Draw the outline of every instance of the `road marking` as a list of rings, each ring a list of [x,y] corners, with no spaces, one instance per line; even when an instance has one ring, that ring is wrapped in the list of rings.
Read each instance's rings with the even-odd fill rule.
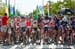
[[[16,46],[13,46],[9,49],[14,49],[19,45],[14,45]]]

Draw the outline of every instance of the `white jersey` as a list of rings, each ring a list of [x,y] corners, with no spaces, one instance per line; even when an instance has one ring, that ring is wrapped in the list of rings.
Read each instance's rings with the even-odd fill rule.
[[[14,22],[15,21],[11,20],[11,27],[14,27]]]
[[[66,16],[61,20],[68,22],[68,20]]]
[[[20,22],[20,27],[25,27],[25,21],[21,21],[23,22]]]
[[[16,21],[18,22],[15,22],[15,26],[17,28],[15,29],[20,28],[20,22]]]
[[[44,26],[44,27],[48,27],[49,20],[43,20]]]
[[[33,27],[37,27],[37,21],[33,21]]]

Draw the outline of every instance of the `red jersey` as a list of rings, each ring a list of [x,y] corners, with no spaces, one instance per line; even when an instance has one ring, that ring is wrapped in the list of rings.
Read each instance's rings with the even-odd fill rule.
[[[8,17],[6,16],[5,15],[2,19],[2,25],[7,25]]]
[[[49,24],[50,27],[55,27],[55,21],[52,19]]]
[[[26,24],[27,28],[29,26],[31,26],[31,22],[27,21]]]

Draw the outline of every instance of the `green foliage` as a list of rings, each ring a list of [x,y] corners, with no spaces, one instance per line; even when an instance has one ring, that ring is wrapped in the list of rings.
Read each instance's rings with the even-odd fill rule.
[[[50,10],[50,14],[57,14],[58,12],[62,7],[72,9],[74,12],[75,8],[75,1],[69,0],[64,0],[63,2],[59,1],[57,3],[51,2],[50,4],[50,8],[49,6]],[[48,13],[48,8],[47,10],[46,6],[44,6],[44,12],[45,14]],[[35,16],[37,11],[37,9],[33,11],[33,15]],[[39,10],[38,11],[39,13]]]
[[[69,8],[73,10],[75,10],[75,1],[69,0],[64,0],[64,3],[67,3],[65,4],[64,5],[65,8]]]
[[[57,13],[61,8],[62,7],[68,8],[74,10],[75,10],[75,1],[67,0],[62,1],[64,2],[59,1],[56,3],[52,3],[50,7],[52,7],[50,9],[50,13],[53,14],[57,14]],[[61,5],[62,5],[62,6],[61,7]]]
[[[37,9],[33,11],[33,16],[39,15],[40,12],[38,8],[35,8]]]
[[[3,5],[0,4],[1,6],[0,7],[0,16],[3,16],[6,11],[6,7],[5,4],[1,4]]]
[[[19,11],[17,9],[16,11],[16,16],[20,16],[21,15]]]
[[[51,6],[50,10],[51,14],[57,14],[57,13],[61,8],[62,2],[59,2],[51,4],[51,5],[50,8]]]
[[[44,12],[45,14],[48,13],[48,8],[47,10],[45,5],[44,8]]]
[[[35,16],[37,11],[38,10],[34,10],[33,12],[33,16]]]

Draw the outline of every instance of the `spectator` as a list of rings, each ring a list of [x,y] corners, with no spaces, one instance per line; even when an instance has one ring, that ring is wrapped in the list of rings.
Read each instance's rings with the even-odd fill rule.
[[[7,25],[8,17],[6,13],[5,13],[3,17],[2,18],[2,32],[6,32],[7,30]]]

